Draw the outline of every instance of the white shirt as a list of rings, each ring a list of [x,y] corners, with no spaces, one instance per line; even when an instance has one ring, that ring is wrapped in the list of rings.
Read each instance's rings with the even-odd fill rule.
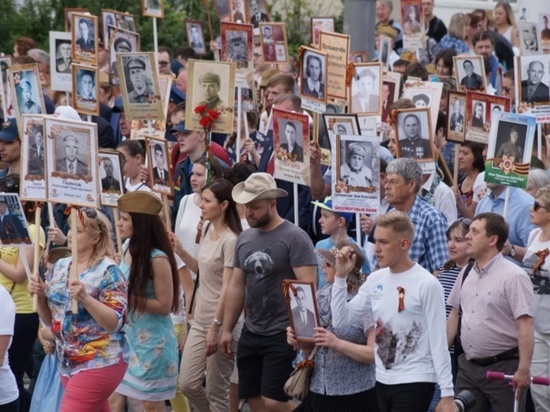
[[[19,394],[15,378],[9,366],[8,350],[11,345],[11,337],[10,342],[7,348],[4,357],[3,365],[0,368],[0,405],[8,404],[14,401],[18,398]],[[0,284],[0,313],[0,336],[9,336],[13,337],[14,332],[15,314],[16,310],[15,305],[8,291]]]

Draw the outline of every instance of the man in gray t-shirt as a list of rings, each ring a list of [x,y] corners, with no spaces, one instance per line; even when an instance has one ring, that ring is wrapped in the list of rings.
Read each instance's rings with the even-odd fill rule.
[[[232,356],[232,331],[244,306],[247,314],[238,346],[239,384],[240,398],[247,400],[253,410],[261,410],[267,407],[271,410],[292,410],[293,407],[283,389],[284,384],[292,370],[292,363],[295,353],[286,341],[286,328],[289,324],[289,317],[282,289],[282,280],[287,279],[297,279],[304,282],[315,282],[316,276],[317,260],[311,240],[305,232],[279,216],[276,206],[276,198],[287,196],[287,192],[278,188],[272,176],[266,173],[254,173],[244,182],[238,183],[232,191],[235,202],[246,205],[246,217],[250,228],[240,235],[236,245],[233,275],[225,297],[224,322],[222,338],[220,344],[224,356]]]

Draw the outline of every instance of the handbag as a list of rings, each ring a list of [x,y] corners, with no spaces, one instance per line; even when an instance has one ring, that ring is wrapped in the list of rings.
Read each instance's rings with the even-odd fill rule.
[[[64,393],[64,389],[61,383],[58,370],[57,357],[56,353],[50,355],[46,354],[41,367],[36,383],[32,397],[30,412],[53,411],[58,411],[60,407],[62,398]]]
[[[297,364],[284,386],[284,392],[289,396],[302,402],[307,396],[309,392],[309,388],[310,380],[314,365],[313,359],[317,351],[317,345],[312,351],[308,358]]]

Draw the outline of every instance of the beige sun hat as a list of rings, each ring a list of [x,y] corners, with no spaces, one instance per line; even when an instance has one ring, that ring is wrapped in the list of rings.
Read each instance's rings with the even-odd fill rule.
[[[232,196],[236,203],[246,204],[256,200],[267,199],[273,199],[287,196],[288,194],[285,190],[277,188],[274,178],[268,173],[257,172],[251,175],[243,182],[238,183],[233,189]]]

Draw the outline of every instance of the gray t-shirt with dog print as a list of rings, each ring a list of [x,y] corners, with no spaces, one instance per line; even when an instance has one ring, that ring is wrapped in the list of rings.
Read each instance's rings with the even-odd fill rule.
[[[292,267],[311,266],[317,265],[317,260],[311,240],[305,232],[288,221],[284,222],[270,232],[264,232],[254,228],[247,229],[239,236],[236,246],[234,267],[242,269],[246,276],[245,299],[245,306],[246,310],[245,325],[250,332],[260,335],[269,336],[284,331],[289,324],[289,316],[282,288],[283,279],[296,279]]]

